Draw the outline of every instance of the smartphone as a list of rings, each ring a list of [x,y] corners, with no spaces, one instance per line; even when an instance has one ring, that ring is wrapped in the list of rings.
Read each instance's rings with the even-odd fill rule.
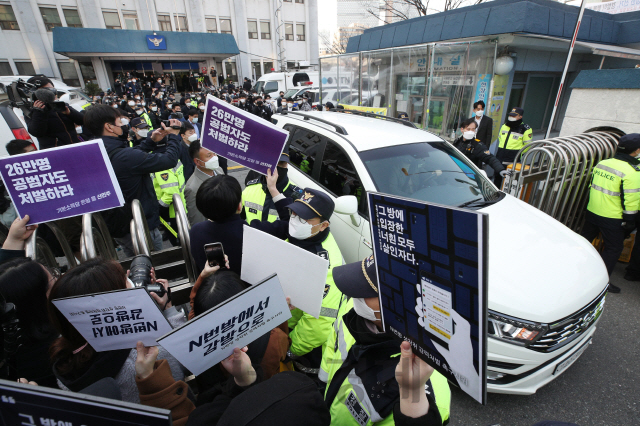
[[[219,241],[215,243],[211,243],[204,246],[205,254],[210,267],[219,266],[224,269],[225,265],[225,261],[223,247]]]
[[[50,102],[49,105],[50,105],[52,110],[56,112],[65,112],[67,107],[66,103],[62,101],[53,101],[55,102]]]
[[[453,286],[451,282],[427,271],[421,270],[420,272],[423,319],[426,331],[430,334],[431,338],[446,348],[448,348],[448,343],[454,333],[454,324],[450,312],[452,309],[452,292]]]
[[[169,128],[170,127],[174,129],[181,129],[181,125],[179,126],[171,126],[170,120],[162,120],[162,122],[165,126],[165,127]]]

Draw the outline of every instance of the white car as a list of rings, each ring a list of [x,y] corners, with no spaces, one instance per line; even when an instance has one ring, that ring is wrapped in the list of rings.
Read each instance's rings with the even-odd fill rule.
[[[288,177],[298,186],[322,189],[336,199],[336,211],[331,219],[331,229],[346,262],[355,262],[371,254],[371,237],[365,192],[374,191],[447,205],[477,209],[489,215],[489,258],[488,391],[498,393],[530,395],[559,375],[581,355],[591,342],[603,307],[608,281],[607,271],[598,253],[589,242],[546,214],[519,200],[498,190],[486,176],[449,143],[430,133],[414,128],[411,123],[337,112],[297,112],[273,116],[276,125],[289,131],[291,166]],[[355,195],[358,200],[357,212],[353,198],[344,195]],[[304,156],[309,163],[298,167]]]

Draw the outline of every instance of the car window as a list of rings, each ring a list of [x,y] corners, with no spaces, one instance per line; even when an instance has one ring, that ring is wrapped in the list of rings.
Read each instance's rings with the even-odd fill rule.
[[[278,84],[276,81],[272,81],[266,83],[264,91],[267,93],[268,93],[279,90],[278,89]]]
[[[71,90],[69,91],[70,97],[71,99],[75,99],[72,95],[77,95],[76,99],[78,97],[79,97],[85,100],[86,101],[91,102],[92,100],[89,96],[82,92],[78,90]]]
[[[290,138],[289,147],[290,162],[297,167],[304,173],[311,177],[314,169],[315,161],[318,155],[321,155],[321,150],[323,139],[319,134],[303,129],[296,129]],[[293,126],[285,126],[285,130],[293,131]]]
[[[326,145],[322,159],[320,171],[319,183],[326,188],[336,197],[347,195],[354,195],[358,200],[359,211],[366,215],[366,199],[361,181],[352,163],[346,153],[336,144],[329,140]]]
[[[298,91],[300,89],[290,89],[286,91],[284,95],[284,98],[294,97]]]
[[[495,189],[484,175],[475,172],[464,155],[450,145],[443,142],[422,142],[420,143],[407,144],[359,152],[360,157],[368,170],[379,192],[451,206],[457,206],[496,201],[501,198],[501,193]]]

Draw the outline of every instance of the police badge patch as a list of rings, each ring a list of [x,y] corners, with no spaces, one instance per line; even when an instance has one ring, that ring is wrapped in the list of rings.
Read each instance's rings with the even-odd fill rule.
[[[329,263],[329,268],[331,268],[330,260],[328,252],[329,251],[323,250],[320,251],[316,254],[324,259],[326,259]]]
[[[330,285],[326,284],[325,287],[323,295],[323,300],[327,296],[330,289]]]
[[[169,176],[168,173],[163,173],[160,175],[161,177],[164,181],[168,181]]]

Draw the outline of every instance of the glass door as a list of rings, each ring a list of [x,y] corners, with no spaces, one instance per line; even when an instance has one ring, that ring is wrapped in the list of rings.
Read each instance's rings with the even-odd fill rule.
[[[423,116],[425,101],[425,90],[426,86],[424,74],[416,75],[398,75],[396,83],[395,109],[396,115],[402,112],[406,112],[412,122],[422,129],[423,125]]]
[[[432,97],[429,106],[429,113],[428,117],[427,130],[434,133],[439,136],[444,137],[446,136],[446,127],[448,115],[450,98],[444,97]]]

